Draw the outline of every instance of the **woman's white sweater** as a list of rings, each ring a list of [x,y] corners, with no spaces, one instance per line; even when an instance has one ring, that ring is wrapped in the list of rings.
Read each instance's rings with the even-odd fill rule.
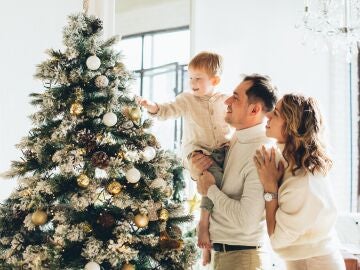
[[[337,249],[336,241],[334,241],[334,225],[336,218],[336,209],[331,190],[329,179],[320,174],[313,175],[302,170],[298,170],[296,175],[292,175],[290,171],[286,171],[284,177],[284,181],[279,189],[279,207],[276,213],[276,223],[275,230],[270,238],[273,249],[285,260],[296,260],[325,255],[330,253]]]

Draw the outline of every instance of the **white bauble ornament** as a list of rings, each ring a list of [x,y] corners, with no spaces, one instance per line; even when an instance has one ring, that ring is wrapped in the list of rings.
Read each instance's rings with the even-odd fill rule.
[[[140,179],[141,175],[139,171],[135,168],[132,168],[127,171],[125,176],[128,182],[133,183],[137,183]]]
[[[158,178],[154,179],[150,185],[151,188],[158,188],[163,191],[167,186],[167,184],[165,180],[161,178]]]
[[[105,114],[104,115],[102,121],[105,125],[109,127],[114,126],[117,122],[117,118],[116,114],[112,113],[114,112],[109,112]]]
[[[156,155],[156,151],[153,147],[149,146],[146,146],[142,153],[144,160],[145,161],[147,162],[153,159],[153,157],[154,159]]]
[[[95,80],[95,85],[100,88],[104,88],[108,86],[109,82],[108,78],[104,75],[99,75],[101,76],[97,76]]]
[[[101,269],[99,264],[98,264],[95,262],[90,262],[86,264],[84,268],[84,270],[99,270]]]
[[[86,61],[86,66],[91,70],[96,70],[100,67],[101,63],[100,59],[95,55],[88,57]]]

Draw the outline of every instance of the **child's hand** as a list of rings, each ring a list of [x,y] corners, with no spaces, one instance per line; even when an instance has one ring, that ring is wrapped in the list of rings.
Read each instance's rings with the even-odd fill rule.
[[[159,109],[158,105],[157,104],[150,101],[146,99],[141,98],[143,97],[138,96],[137,98],[136,96],[136,100],[139,105],[143,107],[149,112],[153,114],[157,113]]]

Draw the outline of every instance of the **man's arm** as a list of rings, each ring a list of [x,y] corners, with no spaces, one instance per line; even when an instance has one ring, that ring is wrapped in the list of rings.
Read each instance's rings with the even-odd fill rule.
[[[203,195],[207,195],[214,203],[214,208],[217,211],[223,212],[231,222],[239,225],[245,233],[251,233],[259,228],[258,226],[263,217],[264,210],[263,188],[258,178],[257,172],[254,166],[252,164],[245,175],[244,188],[240,200],[231,199],[216,186],[212,176],[210,177],[206,174],[200,178],[198,185],[199,190]]]

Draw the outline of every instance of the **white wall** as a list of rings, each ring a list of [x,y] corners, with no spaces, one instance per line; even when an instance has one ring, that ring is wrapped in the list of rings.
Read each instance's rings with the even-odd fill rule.
[[[239,74],[255,72],[270,75],[275,83],[283,93],[291,91],[301,92],[315,97],[320,103],[327,124],[328,136],[332,153],[335,159],[335,165],[331,175],[334,185],[340,210],[349,209],[350,150],[349,137],[349,124],[347,84],[346,64],[344,58],[332,57],[329,53],[321,52],[314,54],[311,46],[302,46],[304,34],[302,30],[295,29],[295,25],[301,22],[304,0],[276,0],[271,1],[265,0],[242,1],[236,0],[193,0],[191,21],[192,55],[202,50],[212,50],[224,55],[224,71],[222,83],[219,87],[226,91],[232,91],[239,82]]]
[[[116,10],[117,14],[116,19],[116,32],[121,36],[151,31],[184,26],[189,25],[190,17],[190,0],[136,0],[116,0]]]
[[[0,9],[0,24],[1,30],[0,57],[1,61],[0,68],[0,72],[2,80],[0,90],[0,172],[3,172],[9,168],[11,160],[18,160],[22,154],[14,147],[22,137],[27,135],[30,128],[30,120],[26,117],[30,115],[33,109],[29,103],[31,99],[27,96],[32,92],[39,92],[43,90],[40,80],[36,82],[33,78],[37,64],[46,59],[45,50],[49,48],[62,48],[62,29],[66,24],[68,15],[82,10],[82,0],[64,0],[60,1],[52,0],[34,0],[30,1],[16,0],[2,1]],[[0,196],[0,200],[6,198],[16,181],[14,180],[4,180],[0,179],[1,183]]]

